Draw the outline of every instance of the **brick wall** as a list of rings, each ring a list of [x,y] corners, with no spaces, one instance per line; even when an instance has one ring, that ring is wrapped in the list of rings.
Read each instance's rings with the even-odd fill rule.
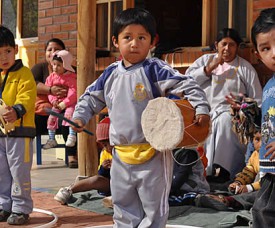
[[[44,61],[45,57],[45,45],[48,40],[54,37],[63,40],[65,44],[67,49],[76,57],[77,53],[77,14],[78,6],[77,8],[78,0],[38,0],[38,62]]]
[[[255,20],[259,14],[262,9],[269,8],[274,8],[275,6],[275,1],[273,0],[254,0],[253,3],[253,21],[255,21]]]

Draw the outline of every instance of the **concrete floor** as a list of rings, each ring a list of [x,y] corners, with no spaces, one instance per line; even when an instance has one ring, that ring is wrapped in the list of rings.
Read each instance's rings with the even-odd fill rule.
[[[42,150],[42,165],[36,165],[36,153],[34,152],[33,160],[33,164],[31,173],[32,179],[32,189],[47,192],[54,193],[58,191],[60,187],[68,186],[72,183],[78,174],[78,169],[70,169],[65,165],[65,161],[60,159],[65,159],[64,154],[65,152],[63,148],[57,148],[59,149],[54,149]],[[42,138],[43,143],[47,138]],[[57,135],[57,141],[61,142],[60,141]]]
[[[63,227],[67,228],[76,227],[87,227],[112,224],[112,216],[99,214],[92,212],[82,210],[64,205],[62,205],[53,199],[54,194],[58,191],[60,187],[69,186],[75,179],[78,174],[78,169],[70,169],[65,165],[65,161],[56,157],[61,157],[64,152],[64,149],[50,149],[48,150],[42,150],[42,165],[36,165],[36,155],[34,152],[33,161],[33,166],[31,171],[32,183],[32,196],[34,203],[34,208],[45,210],[56,215],[58,217],[58,221],[53,227]],[[26,228],[33,227],[43,227],[48,223],[52,222],[54,217],[36,212],[34,211],[30,216],[31,218],[28,224],[21,226]],[[11,226],[4,223],[0,223],[0,228],[10,228]]]

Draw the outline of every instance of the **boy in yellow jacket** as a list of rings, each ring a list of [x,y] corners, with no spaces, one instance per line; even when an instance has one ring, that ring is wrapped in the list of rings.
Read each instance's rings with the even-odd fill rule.
[[[0,26],[0,62],[1,80],[0,97],[6,105],[1,107],[2,110],[1,115],[2,123],[3,128],[6,124],[13,125],[12,131],[8,132],[4,131],[0,133],[0,178],[1,182],[0,193],[0,222],[6,221],[11,225],[20,225],[24,224],[28,221],[29,215],[33,209],[33,202],[31,196],[31,181],[30,172],[32,164],[33,148],[33,139],[35,136],[35,129],[34,116],[36,93],[36,86],[33,75],[29,69],[23,65],[21,59],[15,60],[15,56],[18,50],[14,37],[11,31],[3,26]]]

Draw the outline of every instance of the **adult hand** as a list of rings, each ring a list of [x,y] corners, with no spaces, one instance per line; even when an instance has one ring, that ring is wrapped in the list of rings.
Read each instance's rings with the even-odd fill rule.
[[[218,55],[217,57],[213,55],[212,55],[208,61],[206,66],[205,66],[204,70],[207,76],[211,75],[213,70],[217,68],[218,66],[219,65],[224,63],[224,61],[222,57],[222,51],[219,51]]]
[[[58,97],[59,98],[63,98],[67,96],[68,91],[68,87],[60,85],[54,85],[56,86],[52,86],[51,89],[51,94]]]
[[[225,96],[226,101],[232,106],[230,107],[236,110],[239,110],[241,106],[241,102],[242,102],[244,98],[244,94],[240,93],[236,96],[231,93],[230,94]]]

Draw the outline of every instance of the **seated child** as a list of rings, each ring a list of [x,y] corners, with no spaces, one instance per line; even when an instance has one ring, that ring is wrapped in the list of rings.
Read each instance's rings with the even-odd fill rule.
[[[252,206],[257,192],[260,188],[259,171],[259,151],[261,144],[261,134],[259,128],[254,135],[253,139],[253,143],[255,150],[250,157],[246,166],[242,171],[236,175],[234,182],[230,184],[228,189],[231,193],[228,197],[220,194],[218,195],[210,194],[198,196],[197,205],[203,207],[208,207],[219,210],[228,210],[229,208],[238,209],[250,209]]]
[[[77,100],[77,76],[74,70],[71,65],[73,60],[73,56],[69,52],[65,50],[53,52],[52,60],[53,72],[47,78],[45,84],[50,87],[57,85],[60,86],[64,86],[68,88],[68,92],[66,97],[60,98],[51,94],[51,89],[48,98],[53,107],[52,106],[52,110],[59,113],[65,110],[64,117],[71,119],[74,111]],[[55,132],[58,127],[58,119],[56,116],[50,115],[48,119],[47,126],[48,131],[49,135],[49,139],[43,147],[43,149],[49,149],[54,147],[58,144],[55,138]],[[66,143],[66,147],[73,147],[76,142],[76,133],[70,126],[69,133]],[[63,126],[69,126],[67,122],[63,121]]]
[[[199,154],[199,147],[197,150],[193,149],[180,148],[173,151],[174,157],[174,164],[172,182],[169,198],[169,205],[172,206],[185,205],[189,205],[193,204],[195,197],[200,193],[204,194],[210,192],[210,187],[206,179],[204,174],[205,170],[202,160],[203,155]]]
[[[76,180],[74,183],[67,187],[62,187],[53,198],[62,204],[67,204],[72,196],[73,193],[88,191],[93,190],[98,190],[100,194],[107,196],[111,195],[110,194],[110,168],[112,161],[112,147],[109,142],[109,131],[110,121],[109,117],[106,117],[98,123],[96,131],[97,142],[103,145],[103,149],[100,155],[100,162],[98,171],[98,175],[92,176],[85,179],[80,180]]]

